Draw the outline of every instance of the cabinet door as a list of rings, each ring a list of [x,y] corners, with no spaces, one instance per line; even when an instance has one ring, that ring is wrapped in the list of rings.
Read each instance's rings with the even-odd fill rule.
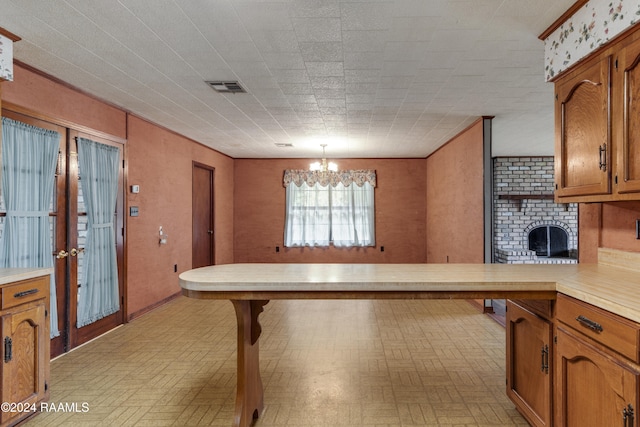
[[[508,300],[506,313],[507,333],[507,395],[516,405],[518,409],[533,426],[552,426],[552,377],[550,361],[552,329],[549,322]]]
[[[622,109],[622,116],[621,137],[616,138],[617,143],[621,143],[621,147],[618,147],[617,160],[617,189],[618,193],[640,192],[640,39],[625,48],[619,56],[619,62],[616,72],[616,77],[621,74]],[[617,78],[616,82],[621,80]]]
[[[35,404],[45,396],[46,390],[46,374],[48,359],[48,350],[49,343],[45,321],[46,314],[44,302],[37,305],[26,306],[23,310],[17,309],[2,317],[3,346],[2,375],[2,402],[25,404]],[[2,424],[12,419],[33,413],[29,411],[25,413],[2,411],[0,415],[0,420]]]
[[[624,427],[637,426],[636,421],[625,415],[630,407],[635,413],[637,409],[638,387],[638,372],[631,367],[600,351],[579,338],[558,327],[557,331],[556,358],[555,370],[556,374],[556,426],[585,427],[620,426]]]
[[[610,55],[587,65],[582,71],[570,74],[556,84],[556,162],[555,166],[556,184],[556,193],[557,197],[606,194],[611,192],[611,169],[609,164],[611,148],[610,121]]]

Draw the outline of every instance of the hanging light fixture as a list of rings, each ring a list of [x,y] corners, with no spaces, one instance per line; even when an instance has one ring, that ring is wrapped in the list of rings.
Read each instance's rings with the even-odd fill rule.
[[[337,164],[333,162],[327,162],[325,154],[325,148],[328,144],[320,144],[322,148],[323,152],[322,160],[311,163],[310,168],[311,171],[319,171],[324,172],[328,171],[337,172],[338,168]]]

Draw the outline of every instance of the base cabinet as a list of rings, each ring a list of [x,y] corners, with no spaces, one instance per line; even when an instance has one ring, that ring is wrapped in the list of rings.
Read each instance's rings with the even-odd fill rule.
[[[507,394],[518,410],[532,426],[581,427],[640,427],[638,410],[640,403],[640,324],[610,312],[559,293],[556,301],[508,301],[506,314]]]
[[[552,425],[552,355],[552,324],[547,320],[515,302],[507,300],[506,325],[507,331],[506,344],[507,366],[507,394],[515,404],[518,410],[532,426],[540,427]]]
[[[1,286],[0,321],[2,336],[0,378],[2,386],[0,397],[4,409],[0,412],[0,427],[12,426],[35,414],[39,410],[39,403],[49,398],[49,322],[48,313],[49,291],[49,280],[48,276]]]
[[[609,426],[634,427],[638,425],[637,419],[639,372],[636,366],[625,363],[590,345],[584,340],[559,327],[557,331],[556,358],[556,425],[571,427],[594,427]]]

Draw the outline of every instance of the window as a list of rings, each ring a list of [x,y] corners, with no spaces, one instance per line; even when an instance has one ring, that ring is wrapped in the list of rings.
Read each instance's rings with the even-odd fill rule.
[[[312,172],[308,171],[285,171],[286,200],[285,247],[306,246],[328,246],[332,244],[338,247],[375,246],[375,208],[374,201],[375,171]]]

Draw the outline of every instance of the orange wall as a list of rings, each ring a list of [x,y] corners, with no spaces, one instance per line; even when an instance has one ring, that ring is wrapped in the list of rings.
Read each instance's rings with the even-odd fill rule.
[[[134,116],[129,116],[127,149],[128,163],[128,185],[140,185],[140,193],[136,194],[127,191],[127,206],[139,206],[139,217],[127,217],[127,247],[129,313],[134,316],[149,306],[179,292],[178,274],[192,267],[192,169],[194,160],[215,168],[214,179],[215,209],[214,214],[216,243],[215,264],[233,263],[233,159]],[[168,244],[159,245],[159,226],[168,236]],[[177,264],[177,272],[173,271]]]
[[[474,124],[427,158],[426,223],[426,246],[427,254],[426,261],[430,263],[484,263],[483,202],[483,120]]]
[[[284,169],[308,169],[310,159],[235,159],[235,190],[235,236],[234,240],[235,262],[317,262],[414,263],[425,262],[425,159],[340,159],[336,161],[341,169],[375,169],[377,173],[377,186],[375,190],[376,217],[376,247],[366,248],[284,248],[283,243],[285,212],[285,189],[282,182]],[[276,252],[275,246],[280,246],[280,252]]]
[[[8,102],[44,115],[49,118],[67,121],[97,131],[121,138],[126,138],[126,112],[95,99],[54,81],[42,75],[16,64],[14,68],[14,81],[2,83],[2,97],[6,107]]]
[[[640,218],[640,202],[618,202],[614,203],[579,204],[579,250],[580,262],[586,263],[597,262],[597,248],[602,247],[627,251],[640,252],[640,240],[636,239],[636,230],[635,226],[636,220]]]

